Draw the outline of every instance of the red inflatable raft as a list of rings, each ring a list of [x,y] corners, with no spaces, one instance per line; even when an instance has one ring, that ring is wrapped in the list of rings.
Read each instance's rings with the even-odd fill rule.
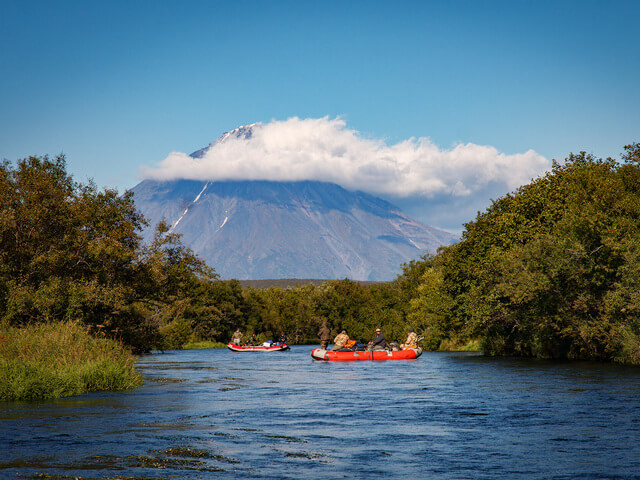
[[[375,361],[398,360],[410,360],[418,358],[423,351],[419,346],[408,350],[390,351],[333,351],[317,348],[312,350],[311,355],[315,360],[334,361],[358,361],[371,360]]]
[[[246,345],[242,346],[231,342],[226,346],[231,350],[237,352],[251,352],[260,351],[264,352],[283,351],[291,348],[285,343],[273,344],[269,346],[265,345]]]

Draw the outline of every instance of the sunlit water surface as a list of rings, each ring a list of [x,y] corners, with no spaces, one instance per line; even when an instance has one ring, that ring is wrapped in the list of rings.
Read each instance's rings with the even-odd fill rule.
[[[145,377],[145,385],[132,392],[92,394],[49,402],[0,404],[0,478],[201,478],[330,479],[334,478],[523,479],[640,479],[640,369],[590,363],[563,363],[491,358],[466,353],[425,353],[416,361],[324,363],[311,360],[309,347],[294,347],[290,352],[236,353],[226,350],[179,351],[142,357],[137,364]]]

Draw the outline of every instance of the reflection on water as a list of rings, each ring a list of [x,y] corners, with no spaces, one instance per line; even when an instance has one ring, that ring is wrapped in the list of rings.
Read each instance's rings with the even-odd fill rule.
[[[295,347],[289,352],[234,353],[224,349],[171,352],[141,358],[138,363],[146,378],[144,386],[132,392],[95,394],[49,402],[0,404],[0,478],[77,478],[228,478],[307,479],[403,477],[443,479],[640,479],[640,369],[589,363],[561,363],[491,358],[465,353],[425,353],[417,361],[393,362],[318,363],[311,360],[309,347]]]

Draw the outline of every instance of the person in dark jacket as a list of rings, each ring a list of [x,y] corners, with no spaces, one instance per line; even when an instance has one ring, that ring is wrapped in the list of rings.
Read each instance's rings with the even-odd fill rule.
[[[387,343],[384,336],[381,332],[380,328],[376,328],[376,334],[370,345],[371,350],[385,350],[387,347]]]
[[[330,339],[330,331],[325,320],[323,322],[320,329],[318,333],[318,335],[321,341],[320,347],[323,349],[326,349],[329,343]]]

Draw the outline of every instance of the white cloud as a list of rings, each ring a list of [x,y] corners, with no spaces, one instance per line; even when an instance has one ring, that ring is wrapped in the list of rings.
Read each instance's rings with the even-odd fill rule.
[[[457,145],[450,149],[441,149],[426,138],[413,138],[391,145],[381,140],[365,138],[356,131],[347,128],[345,122],[339,118],[300,119],[296,117],[287,120],[255,125],[251,138],[228,137],[223,141],[214,143],[202,158],[193,158],[184,153],[173,152],[155,168],[142,167],[142,177],[160,180],[187,179],[210,180],[262,180],[285,181],[314,180],[332,182],[349,189],[402,197],[443,195],[468,196],[485,188],[490,184],[501,184],[510,190],[528,182],[548,169],[551,163],[532,149],[520,154],[509,155],[499,152],[496,148],[468,143]]]

